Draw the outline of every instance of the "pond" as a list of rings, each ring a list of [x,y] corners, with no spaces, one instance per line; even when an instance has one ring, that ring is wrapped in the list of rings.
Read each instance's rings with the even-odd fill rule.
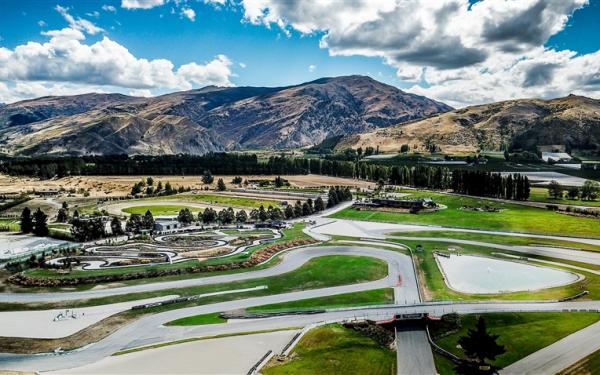
[[[576,274],[552,268],[536,266],[512,261],[508,261],[479,256],[459,255],[452,254],[448,257],[435,255],[450,288],[459,292],[473,294],[490,294],[543,289],[560,286],[576,282],[581,277]]]

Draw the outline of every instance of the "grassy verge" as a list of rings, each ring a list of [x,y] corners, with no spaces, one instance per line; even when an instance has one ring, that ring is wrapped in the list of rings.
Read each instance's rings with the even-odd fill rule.
[[[306,310],[337,308],[360,306],[377,305],[393,303],[394,299],[393,289],[390,288],[386,289],[380,289],[323,297],[259,306],[246,309],[247,313],[273,313]],[[211,313],[192,316],[179,319],[170,322],[166,325],[173,326],[186,326],[224,323],[227,321],[220,317],[219,313]]]
[[[598,374],[600,370],[600,350],[595,352],[558,373],[558,375],[589,375]]]
[[[299,375],[304,374],[356,374],[387,375],[395,373],[396,357],[395,352],[380,346],[371,339],[349,329],[344,328],[340,325],[329,325],[316,328],[310,331],[302,338],[293,351],[294,358],[284,363],[272,361],[260,371],[266,375],[291,374]]]
[[[361,256],[335,256],[319,257],[312,259],[296,270],[277,276],[242,281],[200,286],[112,296],[93,299],[67,302],[38,304],[24,304],[0,303],[0,310],[4,311],[13,310],[37,310],[67,307],[72,308],[121,302],[175,294],[182,296],[189,296],[213,292],[250,288],[264,285],[268,288],[245,293],[207,297],[197,301],[169,305],[140,311],[146,311],[157,312],[172,309],[243,298],[262,296],[296,291],[357,283],[381,279],[387,275],[387,263],[378,259]],[[336,269],[343,269],[345,272],[330,272]]]
[[[530,196],[529,200],[532,201],[553,204],[575,205],[582,206],[587,206],[596,207],[600,206],[600,200],[596,200],[592,201],[576,199],[556,199],[549,197],[547,188],[532,187],[531,189]]]
[[[19,221],[14,219],[0,219],[0,227],[7,227],[9,232],[16,232],[20,231],[20,228]]]
[[[169,200],[194,202],[218,205],[217,206],[258,208],[262,205],[266,208],[270,205],[276,207],[280,205],[281,202],[270,199],[264,199],[257,197],[250,197],[226,195],[208,194],[209,193],[197,194],[186,193],[177,195],[148,198],[148,200],[152,200],[171,201]]]
[[[177,215],[181,210],[185,208],[189,208],[194,214],[202,210],[196,207],[191,207],[184,205],[149,205],[147,206],[134,206],[122,209],[123,212],[131,214],[138,214],[143,215],[149,210],[153,216],[168,216]]]
[[[505,346],[506,353],[497,357],[493,364],[502,368],[507,366],[563,338],[600,320],[600,314],[594,313],[495,313],[484,315],[489,332],[499,335],[498,343]],[[477,315],[463,315],[461,319],[462,326],[457,332],[437,340],[436,343],[454,354],[464,357],[464,353],[457,347],[459,338],[465,335],[468,329],[475,326]],[[454,373],[448,371],[447,366],[443,363],[438,369],[442,375]]]
[[[431,213],[415,214],[366,210],[357,210],[349,207],[330,216],[334,218],[400,223],[432,225],[439,225],[453,227],[542,234],[563,235],[600,238],[600,227],[598,219],[573,216],[563,214],[539,208],[509,203],[497,202],[480,198],[464,197],[430,192],[410,191],[411,198],[430,197],[440,204],[446,205],[447,208]],[[486,205],[499,208],[502,212],[483,212],[463,210],[460,208],[464,206],[480,207]]]
[[[175,320],[170,322],[165,325],[170,326],[191,326],[200,325],[227,323],[227,320],[220,317],[220,313],[211,313],[209,314],[195,315]]]
[[[569,241],[555,240],[541,238],[514,236],[498,235],[482,233],[457,232],[453,231],[418,231],[416,232],[406,232],[390,233],[394,236],[409,237],[430,237],[466,240],[484,242],[496,244],[522,246],[539,245],[570,248],[591,251],[600,251],[600,246]]]

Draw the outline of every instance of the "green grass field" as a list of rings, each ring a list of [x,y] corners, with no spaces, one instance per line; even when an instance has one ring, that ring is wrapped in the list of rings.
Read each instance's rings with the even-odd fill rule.
[[[9,230],[9,232],[16,232],[20,231],[20,225],[18,220],[12,219],[8,219],[0,218],[0,227],[7,227]]]
[[[209,314],[196,315],[175,320],[170,322],[165,325],[168,326],[193,326],[198,325],[217,324],[226,323],[226,319],[220,317],[219,313],[211,313]]]
[[[122,211],[126,213],[133,214],[138,214],[143,215],[149,210],[153,216],[170,216],[177,215],[183,208],[189,208],[194,214],[202,210],[200,208],[190,207],[183,205],[148,205],[146,206],[137,206],[125,208]]]
[[[304,290],[351,284],[377,280],[387,276],[387,264],[381,260],[362,256],[339,256],[325,256],[312,259],[298,269],[278,276],[218,284],[121,295],[69,302],[71,308],[121,302],[175,294],[182,296],[189,296],[213,292],[251,288],[259,286],[268,286],[264,289],[248,292],[207,297],[200,300],[129,312],[133,314],[164,311],[172,309],[224,301]],[[0,303],[0,310],[4,311],[17,310],[37,310],[64,307],[63,303],[35,304],[31,305]],[[330,272],[335,269],[344,270],[344,272]],[[219,273],[209,273],[202,276],[211,276]],[[156,279],[148,279],[155,283]]]
[[[531,189],[530,196],[529,200],[533,201],[546,203],[551,204],[561,204],[570,205],[587,206],[600,207],[600,200],[595,200],[593,201],[577,199],[573,200],[564,198],[562,199],[554,199],[548,196],[548,190],[545,188],[533,187]]]
[[[498,342],[506,347],[506,353],[497,357],[493,364],[502,368],[507,366],[530,354],[547,346],[583,328],[600,320],[600,314],[594,313],[495,313],[484,315],[489,332],[499,335]],[[445,349],[459,356],[464,357],[464,353],[457,347],[458,339],[466,334],[467,330],[475,326],[477,315],[465,315],[461,317],[462,326],[457,332],[436,340],[436,343]],[[437,368],[442,375],[454,373],[448,372],[448,366],[444,364]]]
[[[404,232],[392,233],[393,236],[408,237],[430,237],[466,240],[484,242],[496,244],[521,246],[536,245],[542,245],[553,246],[577,249],[591,251],[600,251],[600,246],[568,241],[555,240],[540,238],[499,235],[480,233],[459,232],[449,231],[419,231],[415,232]]]
[[[385,289],[380,289],[323,297],[259,306],[246,309],[247,313],[272,313],[305,310],[325,309],[360,306],[377,305],[393,303],[394,299],[393,290],[389,288]],[[178,326],[176,325],[186,326],[224,323],[227,321],[220,317],[218,313],[211,313],[186,317],[169,322],[167,325]]]
[[[542,234],[562,235],[600,238],[600,223],[598,219],[571,216],[554,212],[544,209],[515,204],[498,202],[477,198],[456,196],[429,192],[411,191],[411,198],[430,197],[440,204],[446,205],[448,208],[431,213],[414,214],[368,210],[357,210],[349,207],[330,216],[334,218],[414,224],[437,225],[462,228],[507,231]],[[478,207],[486,205],[500,208],[502,212],[480,212],[463,210],[459,209],[465,205]]]
[[[260,371],[266,375],[292,374],[296,375],[311,374],[327,375],[332,374],[354,374],[385,375],[395,374],[396,357],[395,352],[380,346],[371,339],[353,330],[344,328],[340,325],[335,324],[316,328],[310,331],[304,336],[293,350],[294,358],[282,364],[273,361],[274,366],[267,366]]]
[[[250,197],[237,196],[213,194],[199,194],[185,193],[169,196],[161,196],[163,197],[149,198],[155,200],[176,200],[194,202],[213,204],[219,206],[257,208],[262,205],[266,208],[270,205],[276,207],[280,205],[280,202],[275,200]]]

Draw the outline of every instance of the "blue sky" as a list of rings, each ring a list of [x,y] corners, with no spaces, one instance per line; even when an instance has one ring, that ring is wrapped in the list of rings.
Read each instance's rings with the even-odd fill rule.
[[[414,6],[394,9],[375,1],[340,2],[331,8],[322,2],[259,0],[258,13],[242,0],[171,1],[161,0],[85,1],[4,0],[0,6],[0,64],[4,49],[8,68],[0,71],[0,101],[8,102],[38,95],[76,93],[88,90],[152,95],[211,84],[274,86],[295,84],[326,76],[362,74],[407,90],[430,96],[457,106],[520,96],[552,97],[574,92],[595,96],[598,91],[595,82],[597,64],[591,63],[600,48],[600,7],[597,0],[586,3],[579,0],[543,1],[521,1],[516,11],[498,2],[484,0],[467,4],[465,0],[448,1],[447,20],[437,11],[414,0]],[[77,55],[82,46],[92,46],[108,39],[113,47],[103,49],[109,59],[119,60],[117,45],[127,51],[133,59],[126,68],[108,64],[98,67],[88,60],[84,63],[65,55]],[[157,76],[166,74],[154,67],[155,76],[136,77],[139,60],[169,60],[173,76],[168,80]],[[581,66],[593,70],[575,86],[560,81],[558,75],[562,68],[571,71]],[[29,54],[16,52],[27,47],[29,43],[47,44],[43,57],[28,62]],[[61,52],[53,59],[66,58],[59,66],[45,66],[45,56],[58,50],[49,44],[62,42],[68,52]],[[545,27],[521,33],[523,22],[519,23],[519,12]],[[512,81],[505,87],[479,92],[476,86],[486,81],[493,87],[497,81]],[[110,72],[125,68],[122,79],[103,79],[107,72],[96,73],[104,67]],[[66,28],[74,30],[78,35],[54,37],[48,34]],[[475,41],[468,28],[481,28],[479,39]],[[207,70],[202,67],[216,59],[217,66]],[[432,13],[437,24],[424,26]],[[180,66],[195,63],[183,72],[177,72]],[[410,38],[424,42],[405,45]],[[545,34],[541,41],[536,35]],[[90,24],[101,31],[90,29]],[[430,31],[416,34],[421,29]],[[66,69],[72,63],[76,68]]]

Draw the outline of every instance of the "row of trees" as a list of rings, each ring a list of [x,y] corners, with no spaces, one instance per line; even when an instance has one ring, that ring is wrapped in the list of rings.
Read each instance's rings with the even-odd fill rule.
[[[506,175],[491,172],[471,170],[454,170],[452,173],[452,190],[457,193],[470,195],[509,199],[514,200],[528,200],[530,193],[530,184],[527,177],[518,173]]]
[[[565,190],[566,192],[566,198],[573,200],[579,199],[586,200],[596,200],[600,192],[600,185],[597,181],[586,180],[581,188],[573,186],[569,187],[565,187],[555,180],[552,180],[548,185],[548,194],[551,198],[556,199],[561,199],[565,197]]]
[[[135,196],[143,193],[148,196],[155,196],[172,195],[178,193],[182,193],[186,191],[190,191],[191,189],[189,186],[187,189],[180,185],[178,189],[173,188],[169,181],[165,182],[164,188],[161,181],[156,182],[158,183],[154,187],[154,181],[152,177],[147,177],[146,179],[138,182],[134,183],[131,190],[131,195]]]

